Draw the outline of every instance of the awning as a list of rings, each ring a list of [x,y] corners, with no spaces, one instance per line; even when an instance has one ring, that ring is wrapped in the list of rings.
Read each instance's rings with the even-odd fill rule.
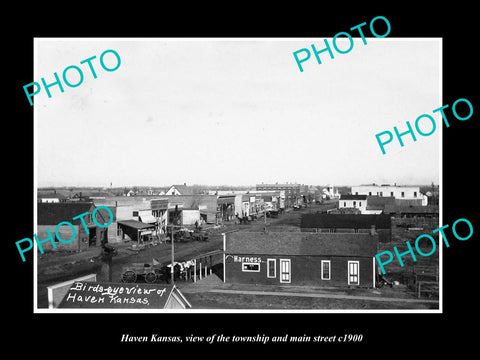
[[[149,224],[152,224],[157,223],[157,218],[152,215],[143,215],[139,214],[139,219],[140,217],[141,222]]]
[[[154,228],[155,226],[156,225],[144,223],[136,220],[123,220],[121,221],[117,221],[117,224],[138,230]]]
[[[220,196],[219,198],[218,196],[217,203],[218,205],[225,204],[234,204],[235,202],[235,196]]]

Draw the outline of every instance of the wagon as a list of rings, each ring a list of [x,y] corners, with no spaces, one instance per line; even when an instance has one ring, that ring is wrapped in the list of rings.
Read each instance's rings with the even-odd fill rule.
[[[121,281],[127,283],[133,283],[140,279],[144,279],[145,282],[149,283],[153,283],[162,278],[163,273],[162,268],[158,265],[154,265],[146,263],[134,263],[123,267],[121,277]]]

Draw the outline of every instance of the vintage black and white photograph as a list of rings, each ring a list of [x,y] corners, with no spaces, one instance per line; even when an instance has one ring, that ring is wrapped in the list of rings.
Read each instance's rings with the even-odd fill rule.
[[[365,39],[352,33],[353,42],[346,36],[335,38],[35,38],[34,43],[34,78],[25,102],[34,102],[35,154],[34,158],[35,232],[38,239],[33,249],[35,312],[279,312],[414,312],[437,313],[442,311],[442,253],[444,245],[438,229],[441,225],[442,167],[442,134],[444,127],[442,108],[442,38],[375,38],[365,27]],[[468,114],[468,103],[457,104],[459,117]]]

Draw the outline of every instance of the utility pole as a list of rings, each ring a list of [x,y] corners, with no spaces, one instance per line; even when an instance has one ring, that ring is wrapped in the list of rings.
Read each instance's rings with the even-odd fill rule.
[[[267,233],[267,213],[265,205],[263,205],[264,209],[264,232]]]
[[[172,286],[174,283],[174,226],[172,223],[171,238],[171,280]]]

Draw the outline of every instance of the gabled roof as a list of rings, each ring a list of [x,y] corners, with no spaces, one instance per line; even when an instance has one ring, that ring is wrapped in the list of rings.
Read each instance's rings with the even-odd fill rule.
[[[351,214],[327,214],[319,213],[317,214],[303,214],[301,218],[300,227],[303,228],[338,228],[361,229],[369,229],[373,224],[378,229],[391,229],[391,219],[389,215],[375,215],[367,214],[369,215]]]
[[[179,185],[172,185],[167,191],[167,192],[173,187],[180,192],[181,195],[193,195],[193,188],[183,184]]]
[[[89,211],[94,205],[90,202],[67,202],[63,203],[37,203],[37,225],[56,225],[61,222],[66,221],[76,225],[81,223],[81,219],[71,220],[75,217]]]
[[[302,255],[343,256],[372,257],[377,253],[378,235],[374,235],[358,233],[347,234],[331,233],[313,233],[291,232],[233,232],[226,235],[226,254],[253,255]]]

